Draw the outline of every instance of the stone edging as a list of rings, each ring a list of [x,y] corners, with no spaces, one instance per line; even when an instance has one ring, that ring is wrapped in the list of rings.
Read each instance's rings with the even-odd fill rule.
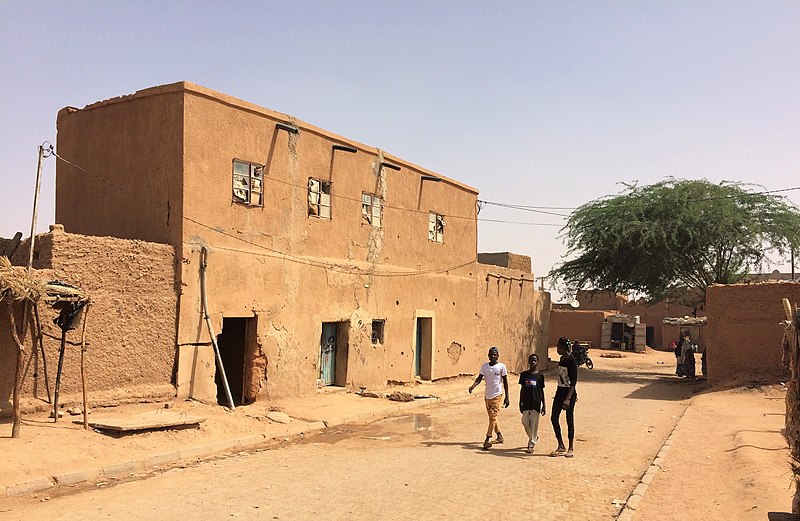
[[[690,402],[684,409],[655,457],[648,468],[642,476],[636,486],[627,498],[625,503],[619,513],[615,518],[618,521],[632,521],[634,517],[635,512],[638,508],[649,486],[662,466],[671,446],[672,446],[674,433],[683,417],[691,404]]]

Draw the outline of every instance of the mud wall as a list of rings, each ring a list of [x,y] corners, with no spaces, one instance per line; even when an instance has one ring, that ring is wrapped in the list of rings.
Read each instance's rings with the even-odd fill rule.
[[[601,341],[602,324],[606,317],[617,313],[612,311],[602,311],[598,310],[592,311],[570,310],[550,310],[549,346],[555,346],[559,338],[563,336],[575,340],[583,340],[591,342],[592,347],[599,348]]]
[[[67,108],[60,110],[57,117],[57,152],[67,161],[56,161],[56,222],[63,224],[67,232],[88,235],[121,237],[176,245],[180,243],[182,206],[181,180],[183,151],[183,97],[181,91],[170,85],[92,104],[83,109]]]
[[[576,295],[576,300],[579,302],[581,310],[620,310],[628,301],[627,296],[610,292],[605,292],[590,290],[579,290]]]
[[[784,381],[785,375],[781,361],[783,328],[779,323],[786,318],[782,305],[782,298],[788,298],[793,304],[800,302],[800,283],[767,283],[757,284],[718,285],[708,288],[705,308],[708,319],[705,334],[709,383],[777,382]]]
[[[389,380],[407,382],[415,380],[416,318],[430,318],[432,325],[431,380],[472,372],[475,361],[475,339],[477,334],[474,265],[452,273],[389,277],[357,274],[345,270],[317,267],[251,253],[210,247],[207,266],[207,290],[213,326],[217,334],[222,330],[225,318],[234,317],[250,318],[257,329],[257,337],[248,349],[246,396],[273,397],[307,395],[315,390],[320,371],[320,348],[323,323],[345,323],[346,344],[339,341],[338,350],[345,349],[345,381],[337,383],[351,388],[384,386]],[[213,355],[200,310],[199,253],[197,246],[186,245],[182,265],[185,284],[181,298],[181,326],[178,340],[183,352],[186,345],[202,351],[196,356],[205,361],[207,373],[194,375],[195,389],[189,390],[190,377],[179,377],[179,395],[189,395],[205,401],[214,401],[216,392],[213,382]],[[384,321],[384,341],[372,342],[372,320]]]
[[[472,353],[476,336],[474,271],[477,239],[476,215],[477,191],[376,149],[343,138],[292,118],[192,84],[184,84],[185,175],[183,180],[184,206],[193,209],[194,222],[186,223],[180,251],[182,288],[178,340],[182,352],[193,345],[191,356],[209,360],[208,335],[199,317],[199,248],[209,248],[208,294],[217,332],[228,317],[248,317],[259,333],[248,351],[244,395],[286,396],[313,392],[319,375],[321,328],[327,322],[346,323],[347,354],[337,353],[337,373],[348,387],[383,385],[389,380],[414,380],[417,318],[430,319],[432,342],[429,377],[435,379],[467,372],[464,357],[452,354],[454,342]],[[263,206],[231,202],[231,170],[234,159],[263,165]],[[330,219],[309,215],[309,178],[330,183]],[[362,194],[375,194],[383,200],[381,226],[372,226],[362,215]],[[429,240],[430,212],[445,216],[443,241]],[[372,343],[372,320],[383,320],[385,341]],[[179,378],[179,393],[186,391],[180,381],[209,382],[214,364],[203,362],[209,373],[200,378]],[[193,389],[193,396],[208,400],[215,388]],[[291,133],[277,124],[299,129]],[[334,148],[345,144],[349,151]]]
[[[494,265],[529,274],[531,274],[531,260],[529,256],[511,253],[512,252],[501,252],[497,253],[478,253],[478,261],[483,264]]]
[[[34,277],[42,281],[59,280],[81,288],[92,300],[86,329],[87,349],[86,369],[90,401],[101,396],[111,401],[133,397],[161,396],[173,389],[170,384],[175,356],[176,298],[174,282],[174,256],[172,248],[166,245],[103,237],[91,237],[64,233],[58,229],[50,233],[37,236]],[[0,315],[0,415],[10,411],[16,351],[10,336],[7,316],[3,311]],[[80,330],[68,332],[61,388],[64,403],[69,404],[80,391]],[[30,403],[42,403],[46,396],[42,359],[32,348],[30,335],[26,341],[26,357],[29,368],[21,396]],[[51,387],[55,384],[61,330],[52,323],[57,312],[43,303],[40,308],[45,335],[44,340],[48,375]],[[26,265],[28,244],[25,240],[11,260],[18,265]]]
[[[470,369],[470,374],[477,374],[480,364],[486,361],[486,355],[490,346],[497,346],[500,351],[500,358],[512,372],[518,373],[528,368],[527,360],[528,354],[537,353],[542,361],[547,360],[548,337],[550,324],[550,293],[536,291],[533,275],[530,271],[521,271],[480,264],[476,272],[478,338],[476,351],[470,355],[470,359],[473,365]]]

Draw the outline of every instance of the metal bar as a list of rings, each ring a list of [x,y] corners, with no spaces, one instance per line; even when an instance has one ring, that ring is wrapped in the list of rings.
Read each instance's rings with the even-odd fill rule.
[[[227,400],[231,411],[235,410],[235,406],[233,400],[224,367],[222,361],[221,356],[208,311],[206,291],[207,248],[204,245],[201,249],[201,261],[200,265],[201,285],[201,294],[202,310],[214,350],[217,364],[221,377]]]
[[[351,153],[356,153],[357,149],[354,147],[348,145],[340,144],[335,144],[331,146],[333,150],[343,151]]]
[[[276,122],[276,128],[287,131],[288,132],[293,134],[297,134],[300,130],[298,128],[285,123],[278,122],[277,124]]]
[[[48,404],[52,404],[52,400],[49,382],[45,350],[43,344],[43,334],[40,317],[38,309],[38,302],[33,305],[36,330],[37,334],[38,346],[41,352],[43,367],[44,377],[48,400]]]
[[[86,307],[83,313],[83,321],[81,337],[81,353],[80,364],[82,387],[82,400],[83,424],[85,430],[89,430],[88,420],[87,399],[85,368],[85,364],[84,364],[86,348],[85,337],[87,320],[89,309],[91,305],[91,299],[86,303]]]
[[[381,166],[394,170],[398,171],[402,168],[399,166],[385,161],[380,163]]]
[[[54,422],[58,422],[58,408],[60,388],[60,382],[62,373],[67,331],[66,329],[62,329],[61,344],[60,343],[59,359],[56,378],[56,382],[54,392],[53,408]]]

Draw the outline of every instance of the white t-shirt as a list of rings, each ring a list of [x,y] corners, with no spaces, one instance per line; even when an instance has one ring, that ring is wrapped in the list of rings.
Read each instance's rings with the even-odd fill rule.
[[[481,365],[480,374],[485,378],[485,398],[490,399],[494,398],[503,393],[502,377],[507,376],[507,371],[506,367],[503,363],[499,362],[494,365],[490,365],[488,362]]]

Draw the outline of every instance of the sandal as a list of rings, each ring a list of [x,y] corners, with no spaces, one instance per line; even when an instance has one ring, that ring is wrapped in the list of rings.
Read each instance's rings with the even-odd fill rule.
[[[574,457],[574,453],[573,450],[568,450],[564,455],[564,457],[568,458],[572,458]]]
[[[492,444],[491,439],[487,437],[483,444],[482,449],[484,450],[488,450],[491,448]]]
[[[557,449],[550,453],[550,457],[556,457],[565,455],[566,451],[566,449]]]
[[[501,444],[505,443],[504,442],[504,438],[501,433],[498,432],[496,438],[496,443]]]

